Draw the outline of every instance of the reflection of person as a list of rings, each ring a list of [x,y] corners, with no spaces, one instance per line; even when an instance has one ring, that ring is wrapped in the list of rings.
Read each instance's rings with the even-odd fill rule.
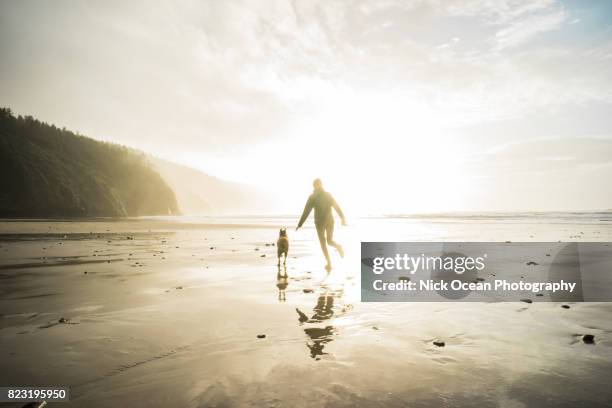
[[[334,247],[342,257],[344,256],[343,247],[333,240],[334,226],[334,220],[332,212],[332,206],[341,219],[342,225],[346,225],[346,221],[342,211],[330,193],[324,190],[320,179],[314,179],[313,184],[314,190],[307,200],[304,210],[296,228],[296,230],[302,226],[314,207],[314,216],[317,233],[322,251],[326,259],[326,269],[331,270],[331,264],[327,245]]]
[[[327,326],[323,328],[319,327],[308,327],[303,330],[309,337],[311,341],[306,344],[310,352],[311,357],[318,360],[320,356],[325,355],[324,348],[326,344],[332,341],[332,337],[335,333],[334,326]],[[319,323],[331,319],[334,314],[333,308],[334,306],[334,297],[326,292],[318,297],[317,304],[314,308],[314,312],[311,318],[297,308],[298,319],[301,324],[306,323]]]
[[[314,359],[319,360],[320,356],[329,354],[323,351],[326,344],[332,341],[332,337],[335,332],[333,326],[327,326],[324,328],[307,328],[303,331],[309,336],[312,341],[306,344],[310,352],[310,356]]]
[[[296,307],[296,311],[299,316],[298,320],[302,323],[307,322],[312,323],[317,322],[321,322],[330,319],[334,313],[333,309],[334,305],[334,297],[326,292],[318,297],[317,304],[313,309],[315,313],[314,313],[310,319],[306,314],[302,312]]]

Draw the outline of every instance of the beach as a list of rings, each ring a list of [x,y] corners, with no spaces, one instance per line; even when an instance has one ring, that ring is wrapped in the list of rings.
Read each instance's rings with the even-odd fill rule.
[[[1,385],[71,386],[71,403],[51,403],[47,406],[96,407],[138,406],[149,407],[308,407],[383,406],[448,407],[608,406],[612,395],[608,380],[612,369],[612,303],[570,303],[567,310],[558,303],[360,303],[360,241],[612,242],[612,218],[606,213],[501,216],[375,217],[351,220],[345,229],[336,222],[336,238],[346,248],[344,260],[332,253],[333,270],[327,274],[311,220],[302,231],[294,232],[297,217],[166,217],[78,221],[0,221],[0,352],[2,356]],[[277,267],[275,244],[280,226],[288,227],[290,246],[286,267]],[[596,344],[584,344],[582,335],[594,334]],[[444,347],[434,346],[433,341],[444,341]]]

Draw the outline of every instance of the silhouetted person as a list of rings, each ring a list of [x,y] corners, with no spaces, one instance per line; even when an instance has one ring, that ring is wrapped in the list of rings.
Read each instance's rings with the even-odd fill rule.
[[[297,226],[296,230],[301,227],[314,207],[314,214],[315,224],[322,251],[327,261],[326,269],[330,271],[331,267],[330,257],[328,252],[327,244],[335,248],[343,258],[344,254],[342,247],[333,240],[334,224],[334,219],[332,213],[332,206],[341,219],[342,225],[346,225],[344,214],[330,193],[325,191],[323,188],[321,180],[317,178],[313,182],[314,191],[309,197],[306,203],[304,210]]]

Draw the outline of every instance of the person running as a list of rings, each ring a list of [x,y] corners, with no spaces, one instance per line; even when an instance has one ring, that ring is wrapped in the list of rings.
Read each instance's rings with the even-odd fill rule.
[[[333,240],[334,226],[334,218],[332,212],[332,206],[340,218],[342,225],[346,225],[346,221],[342,211],[330,193],[325,191],[323,188],[321,180],[317,178],[313,182],[314,191],[309,197],[297,226],[296,231],[300,228],[308,217],[314,207],[314,216],[317,233],[322,251],[327,263],[325,268],[329,271],[331,268],[331,264],[327,246],[329,245],[336,249],[341,257],[345,257],[342,246]]]

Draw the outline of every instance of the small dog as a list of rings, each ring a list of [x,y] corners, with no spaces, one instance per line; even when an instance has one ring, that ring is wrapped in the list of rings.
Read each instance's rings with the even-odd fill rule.
[[[286,261],[289,249],[289,242],[286,230],[284,227],[279,230],[279,237],[277,241],[277,249],[278,265],[280,266],[281,255],[285,254],[284,255],[284,260],[283,265],[286,265]]]

